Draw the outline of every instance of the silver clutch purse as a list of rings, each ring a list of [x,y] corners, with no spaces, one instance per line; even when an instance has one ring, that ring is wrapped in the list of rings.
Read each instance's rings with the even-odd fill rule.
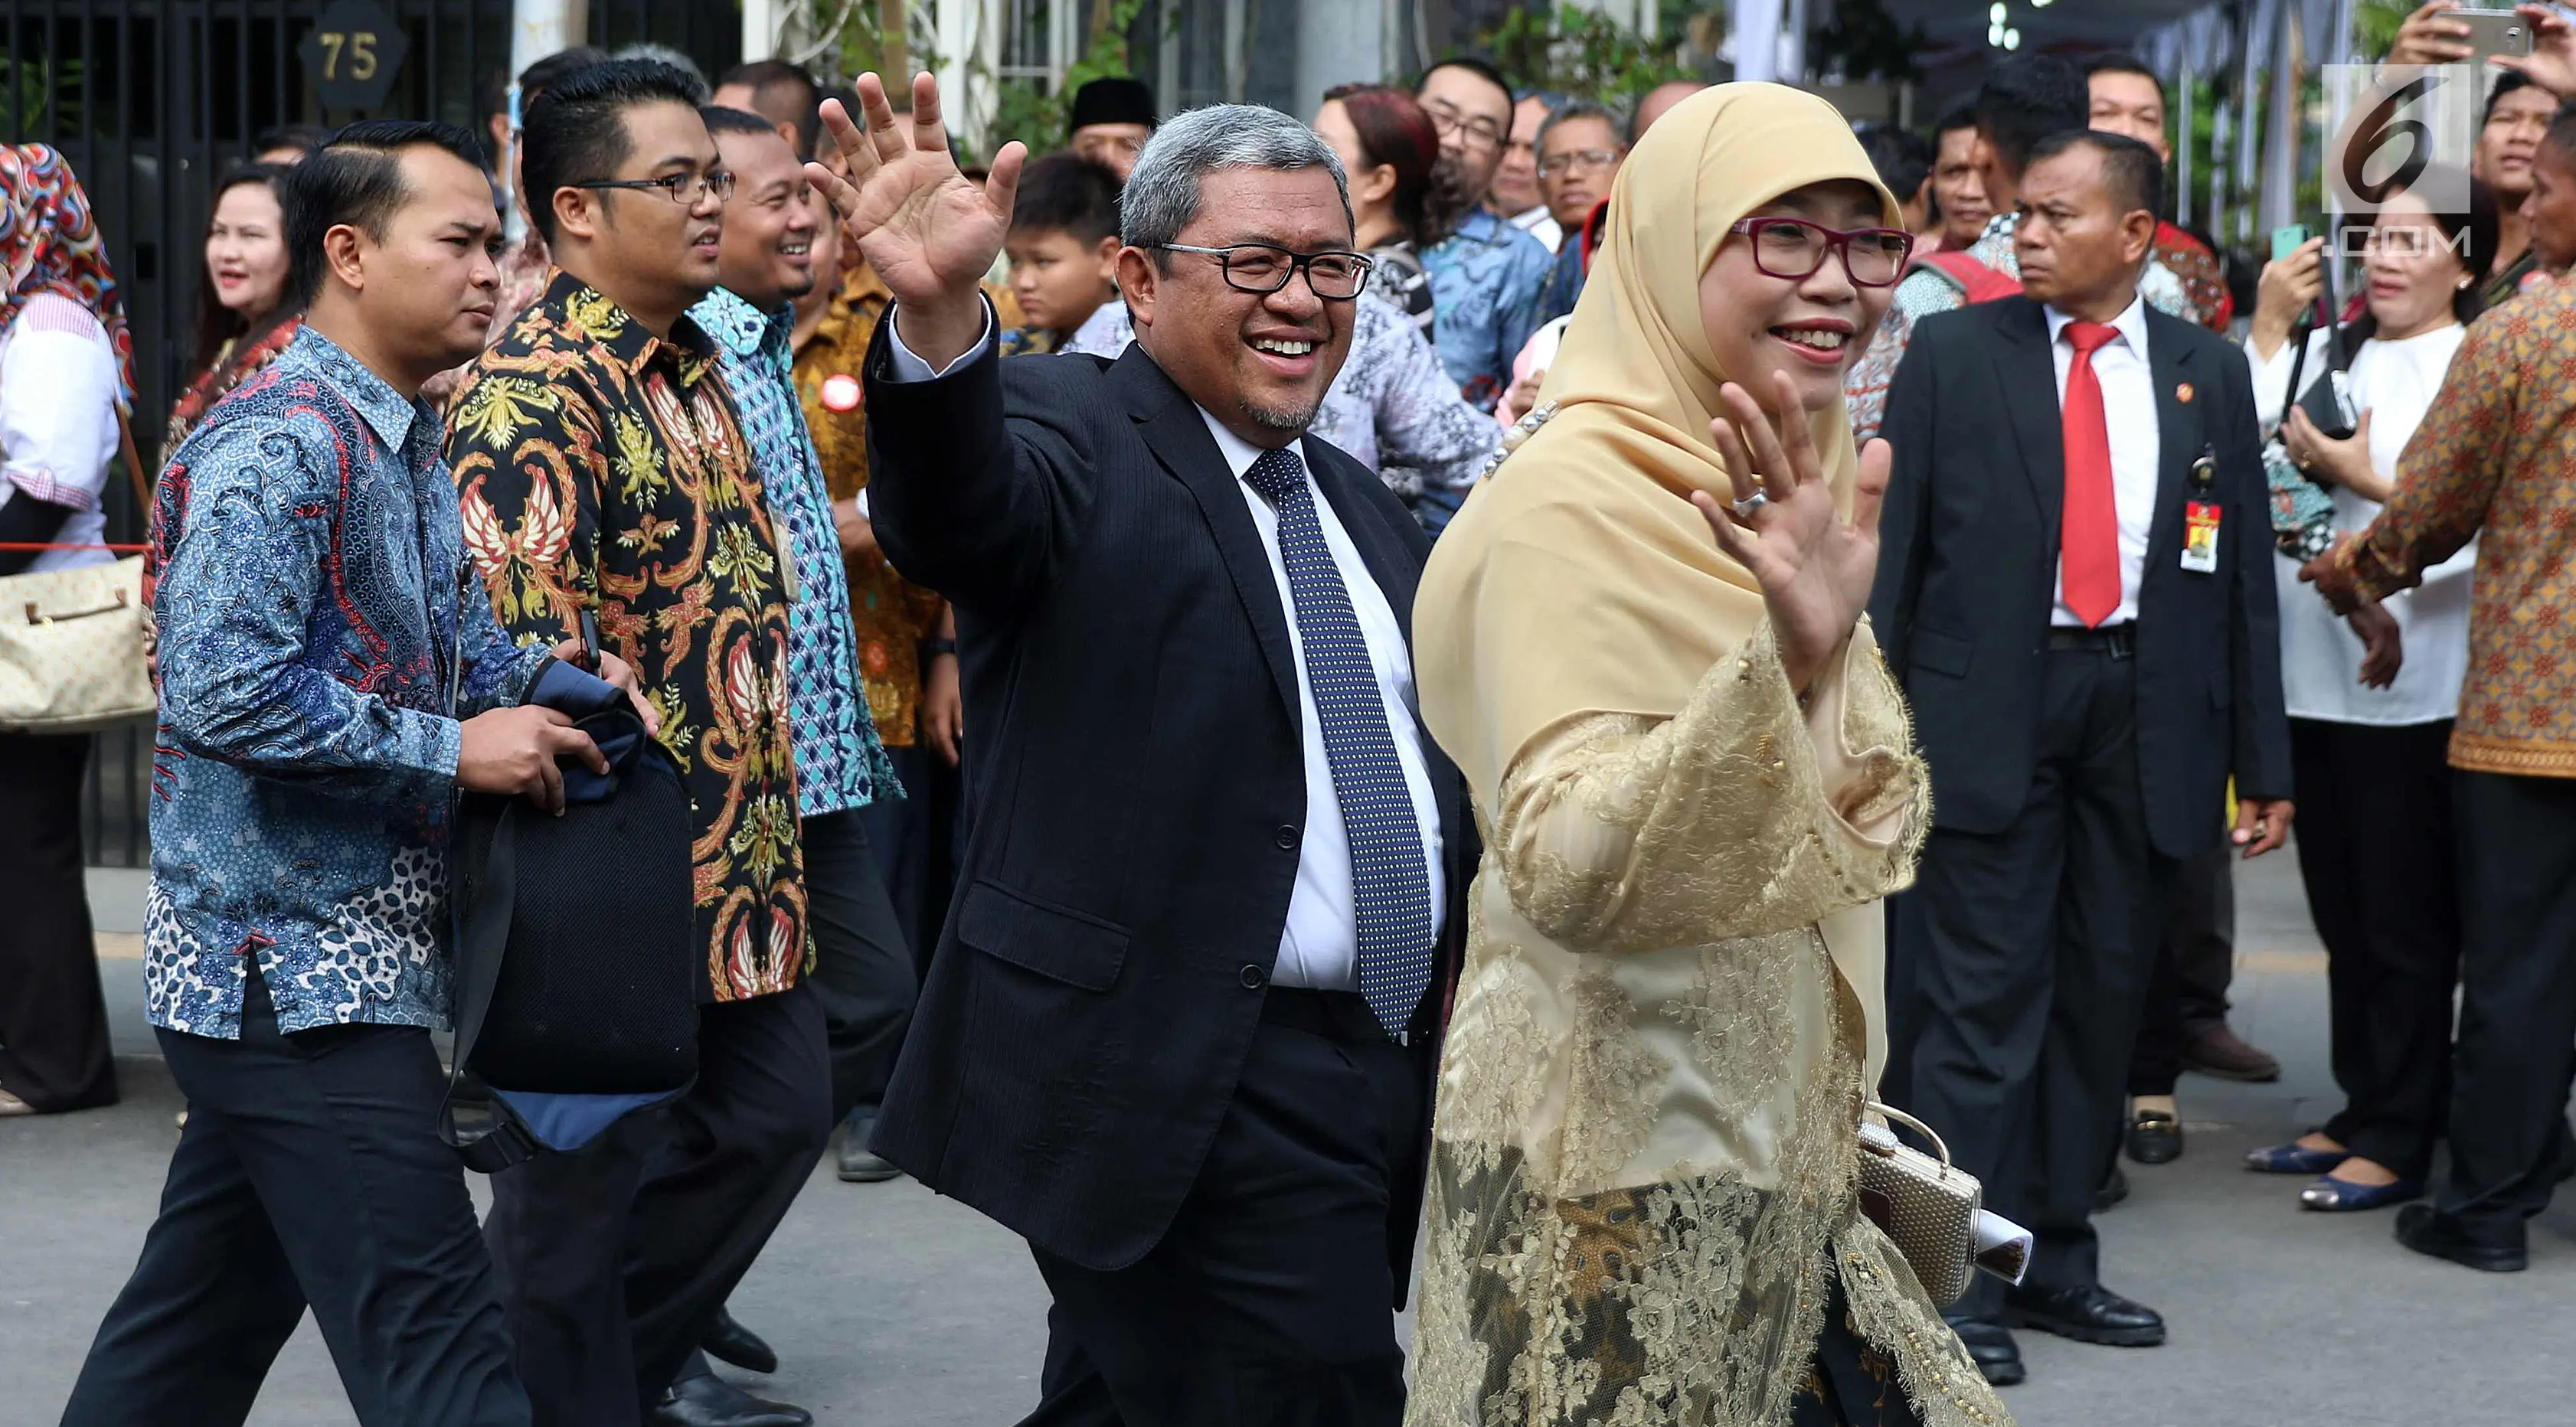
[[[1902,1111],[1871,1101],[1866,1110],[1919,1132],[1938,1150],[1938,1159],[1904,1145],[1887,1125],[1864,1119],[1859,1127],[1858,1195],[1862,1211],[1890,1237],[1936,1306],[1948,1307],[1963,1295],[1975,1271],[1982,1186],[1975,1177],[1951,1166],[1946,1146],[1931,1128]]]

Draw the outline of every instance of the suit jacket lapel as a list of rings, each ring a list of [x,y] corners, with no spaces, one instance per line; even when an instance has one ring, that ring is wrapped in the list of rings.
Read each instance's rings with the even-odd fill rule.
[[[1997,323],[1996,367],[2015,439],[2053,553],[2062,518],[2064,493],[2064,437],[2053,361],[2043,307],[2028,298],[2004,299]]]
[[[2179,560],[2183,510],[2186,501],[2190,468],[2207,442],[2197,402],[2185,403],[2178,395],[2197,373],[2207,384],[2208,374],[2198,372],[2194,353],[2165,324],[2179,322],[2151,310],[2147,315],[2150,365],[2159,431],[2158,485],[2145,565],[2149,572]]]
[[[1199,412],[1140,347],[1131,345],[1110,369],[1111,384],[1122,391],[1143,438],[1168,473],[1188,487],[1201,510],[1257,638],[1285,708],[1293,723],[1299,719],[1299,701],[1287,617],[1265,548],[1233,474]]]

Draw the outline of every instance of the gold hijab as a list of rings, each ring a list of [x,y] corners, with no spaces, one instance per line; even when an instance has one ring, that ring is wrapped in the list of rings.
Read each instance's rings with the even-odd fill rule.
[[[1765,607],[1751,574],[1721,551],[1687,492],[1733,493],[1708,429],[1723,381],[1700,317],[1699,280],[1736,222],[1757,207],[1806,184],[1852,178],[1878,190],[1891,228],[1902,220],[1843,116],[1821,98],[1772,83],[1732,83],[1703,91],[1670,110],[1639,142],[1614,181],[1605,235],[1541,397],[1559,410],[1478,489],[1434,547],[1414,603],[1419,699],[1424,722],[1465,775],[1478,806],[1489,818],[1506,771],[1531,742],[1570,719],[1603,712],[1672,718],[1715,664],[1754,633]],[[1848,414],[1839,398],[1810,423],[1838,504],[1847,510],[1857,466]],[[1834,935],[1836,962],[1874,1012],[1878,998],[1878,936]]]

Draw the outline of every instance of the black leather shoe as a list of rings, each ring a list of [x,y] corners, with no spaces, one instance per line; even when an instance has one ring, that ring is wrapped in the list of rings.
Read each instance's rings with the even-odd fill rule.
[[[2007,1386],[2022,1382],[2026,1376],[2026,1369],[2014,1338],[2002,1323],[1988,1318],[1945,1315],[1945,1320],[1957,1335],[1984,1377],[1993,1386]]]
[[[647,1414],[648,1427],[811,1427],[813,1416],[802,1408],[756,1398],[711,1374],[681,1378]]]
[[[2182,1155],[2184,1147],[2183,1127],[2176,1116],[2160,1110],[2142,1110],[2134,1113],[2125,1138],[2125,1151],[2131,1160],[2148,1166],[2172,1162]]]
[[[2527,1269],[2527,1249],[2522,1225],[2514,1224],[2509,1235],[2473,1233],[2453,1217],[2442,1213],[2435,1205],[2418,1203],[2401,1208],[2395,1222],[2394,1236],[2402,1245],[2419,1253],[2487,1272],[2512,1272]]]
[[[2131,1188],[2123,1169],[2115,1162],[2103,1182],[2094,1193],[2093,1208],[2096,1213],[2106,1212],[2123,1202],[2130,1196]]]
[[[2157,1312],[2096,1284],[2054,1290],[2014,1289],[2007,1294],[2005,1321],[2009,1326],[2034,1328],[2084,1342],[2116,1346],[2145,1347],[2165,1342],[2165,1323]]]
[[[766,1375],[776,1372],[778,1365],[776,1353],[766,1341],[735,1319],[726,1308],[720,1308],[715,1321],[703,1337],[700,1346],[711,1356],[741,1369]]]
[[[862,1110],[853,1112],[844,1124],[837,1157],[836,1176],[844,1182],[861,1183],[883,1182],[899,1177],[901,1170],[869,1149],[867,1145],[877,1116],[874,1111]]]

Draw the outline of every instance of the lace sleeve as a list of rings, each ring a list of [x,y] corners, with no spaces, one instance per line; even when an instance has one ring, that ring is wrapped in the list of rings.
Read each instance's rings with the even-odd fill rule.
[[[1570,720],[1528,747],[1507,771],[1496,805],[1494,847],[1515,909],[1542,933],[1574,951],[1652,950],[1792,930],[1906,886],[1928,817],[1928,778],[1912,744],[1904,707],[1865,622],[1800,709],[1766,624],[1704,677],[1680,713],[1668,719],[1607,713]]]

